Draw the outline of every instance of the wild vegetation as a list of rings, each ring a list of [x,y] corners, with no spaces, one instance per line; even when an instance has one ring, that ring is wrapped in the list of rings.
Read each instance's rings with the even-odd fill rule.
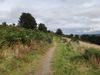
[[[34,70],[33,70],[36,65],[36,60],[40,58],[41,56],[45,54],[48,49],[51,45],[52,44],[53,36],[51,32],[47,33],[44,33],[44,29],[46,28],[45,32],[47,32],[47,29],[45,25],[45,27],[41,27],[39,28],[43,30],[43,32],[41,31],[37,28],[37,24],[34,17],[29,13],[22,13],[22,14],[19,19],[18,26],[15,26],[15,24],[11,25],[9,25],[5,22],[2,23],[2,25],[0,25],[0,37],[1,35],[0,40],[0,75],[23,75],[25,73],[32,71],[34,72]]]
[[[80,37],[79,35],[75,35],[75,36],[72,34],[68,36],[69,35],[64,35],[61,29],[59,27],[57,30],[55,34],[49,30],[48,32],[46,25],[42,23],[40,23],[38,27],[35,19],[30,13],[22,13],[19,19],[17,27],[14,23],[11,25],[9,25],[5,22],[2,23],[2,25],[0,25],[0,63],[0,75],[24,75],[30,72],[32,72],[34,75],[35,69],[34,69],[38,63],[36,63],[38,59],[39,61],[45,53],[49,50],[48,48],[52,46],[52,42],[54,41],[57,43],[57,47],[54,54],[52,64],[53,74],[56,75],[95,75],[99,75],[100,73],[100,50],[95,48],[88,48],[84,46],[80,45],[80,41],[78,40],[82,40],[90,42],[97,44],[99,44],[100,38],[99,36],[91,36],[83,35]],[[55,40],[52,39],[56,36]],[[65,37],[62,37],[63,36]]]
[[[1,34],[0,41],[0,74],[2,75],[3,73],[7,73],[7,75],[9,75],[8,73],[12,72],[16,70],[19,72],[18,69],[19,69],[25,65],[25,63],[28,63],[32,61],[32,60],[37,58],[37,56],[41,56],[40,55],[45,53],[47,48],[49,47],[50,43],[52,43],[53,38],[47,33],[47,34],[44,33],[39,31],[38,29],[31,30],[17,27],[13,26],[8,26],[0,25],[0,36]]]
[[[11,75],[8,73],[11,73],[15,71],[16,69],[18,74],[19,71],[18,71],[21,67],[22,69],[25,65],[26,62],[26,64],[32,62],[33,59],[37,59],[40,55],[45,53],[47,48],[49,48],[50,43],[52,43],[53,38],[48,33],[46,34],[42,32],[41,32],[37,29],[32,30],[30,29],[26,29],[13,26],[8,26],[0,25],[0,36],[1,34],[0,41],[0,75],[4,74]],[[16,75],[15,73],[14,75]]]
[[[90,34],[92,35],[84,34],[80,35],[76,34],[77,35],[71,34],[69,35],[64,35],[64,37],[72,38],[76,38],[75,39],[87,42],[92,43],[99,45],[100,45],[100,41],[99,43],[100,39],[100,36],[98,35],[94,35]]]
[[[63,33],[61,29],[59,27],[56,32],[57,35],[62,35]]]
[[[94,35],[89,35],[85,34],[81,36],[81,39],[84,41],[90,42],[96,44],[100,45],[100,36]]]
[[[82,46],[76,43],[78,42],[76,41],[77,42],[73,41],[69,40],[69,42],[67,39],[67,42],[62,42],[61,38],[59,41],[57,40],[56,39],[57,43],[57,48],[54,54],[53,62],[52,67],[53,65],[54,75],[99,75],[100,73],[100,50],[98,49],[93,48],[89,48]]]
[[[23,27],[27,29],[32,29],[37,28],[37,24],[35,18],[29,13],[22,13],[20,17],[19,18],[18,26],[21,27]]]

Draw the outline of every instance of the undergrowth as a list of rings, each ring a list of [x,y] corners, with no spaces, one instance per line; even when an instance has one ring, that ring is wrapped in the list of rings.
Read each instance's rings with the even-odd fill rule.
[[[36,61],[42,57],[42,55],[44,55],[47,51],[49,47],[51,47],[52,42],[53,38],[52,36],[47,33],[40,32],[38,29],[31,30],[30,28],[30,30],[26,29],[13,26],[0,26],[0,36],[1,34],[0,41],[0,75],[25,75],[27,73],[32,72],[30,71],[34,72],[34,68],[36,65]]]
[[[53,74],[56,75],[99,75],[100,73],[100,51],[99,49],[91,48],[87,48],[80,45],[76,42],[76,43],[72,41],[62,42],[58,40],[56,40],[57,42],[57,48],[54,54],[53,62],[52,64],[54,72]]]
[[[13,26],[6,26],[0,25],[0,36],[1,34],[0,41],[0,48],[2,48],[4,46],[9,46],[9,47],[16,43],[16,42],[20,42],[24,44],[26,44],[30,42],[32,40],[39,40],[46,41],[50,43],[52,42],[52,37],[47,34],[44,33],[39,31],[38,29],[33,29],[35,30],[21,28]]]

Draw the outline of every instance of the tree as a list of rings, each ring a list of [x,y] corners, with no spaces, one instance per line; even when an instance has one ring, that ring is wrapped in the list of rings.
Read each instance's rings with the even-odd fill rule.
[[[81,35],[81,39],[85,41],[89,41],[89,38],[90,36],[86,34],[82,34],[84,35]]]
[[[11,25],[15,26],[17,24],[14,23]]]
[[[38,28],[41,32],[42,31],[46,33],[47,31],[47,26],[46,28],[45,24],[40,23]]]
[[[59,28],[58,30],[57,28],[56,34],[61,35],[63,34],[62,30]]]
[[[19,19],[19,24],[18,22],[19,27],[23,27],[28,29],[32,29],[37,28],[37,24],[35,18],[29,13],[22,13],[22,14]]]
[[[76,33],[75,38],[79,39],[79,35],[77,34]]]
[[[81,40],[89,42],[100,45],[100,36],[94,35],[83,34],[82,36],[81,34]]]
[[[6,26],[7,24],[8,23],[4,22],[1,24]]]
[[[70,34],[69,37],[72,38],[75,36],[72,34]]]

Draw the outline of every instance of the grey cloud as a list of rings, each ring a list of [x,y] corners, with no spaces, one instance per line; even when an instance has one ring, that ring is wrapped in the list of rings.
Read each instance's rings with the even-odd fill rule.
[[[44,1],[38,0],[37,1],[33,0],[28,1],[26,0],[20,0],[20,1],[18,0],[18,3],[13,6],[9,12],[6,12],[6,10],[4,14],[2,10],[0,14],[0,22],[5,21],[10,22],[8,23],[12,22],[13,24],[13,22],[17,23],[18,21],[18,19],[22,12],[28,12],[32,14],[36,19],[38,23],[41,22],[43,22],[48,28],[49,29],[54,30],[52,31],[56,31],[57,28],[62,28],[65,34],[66,33],[84,33],[84,30],[88,32],[95,27],[99,27],[100,23],[100,0],[87,0],[89,1],[85,0],[50,0],[52,1],[48,0],[42,0]],[[96,31],[92,31],[96,33],[97,31]],[[98,31],[98,33],[99,31],[98,29]],[[1,1],[3,0],[0,0]]]
[[[4,2],[6,0],[0,0],[0,2]]]

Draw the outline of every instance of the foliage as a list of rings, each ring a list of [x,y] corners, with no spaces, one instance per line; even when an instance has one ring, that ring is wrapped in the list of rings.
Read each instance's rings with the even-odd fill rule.
[[[79,34],[78,36],[76,33],[75,38],[79,39]]]
[[[100,45],[100,36],[92,35],[91,36],[86,34],[82,34],[84,35],[81,35],[81,40],[89,42]]]
[[[75,36],[72,34],[70,34],[69,37],[72,38]]]
[[[41,40],[46,41],[50,43],[52,42],[52,37],[47,34],[44,33],[39,31],[40,30],[34,29],[36,30],[30,30],[32,29],[28,30],[26,29],[13,26],[0,26],[0,36],[1,34],[0,41],[0,47],[4,46],[5,45],[10,46],[18,42],[22,42],[23,44],[27,44],[28,43],[32,40]]]
[[[7,24],[8,23],[4,22],[1,24],[6,26]]]
[[[79,44],[79,40],[76,38],[71,38],[72,43],[73,42],[77,42],[75,43]]]
[[[52,64],[54,72],[53,74],[56,75],[99,75],[100,73],[100,51],[98,49],[92,48],[86,48],[76,43],[70,43],[70,41],[66,42],[67,43],[62,43],[62,42],[57,40],[57,48],[54,54],[53,62]]]
[[[22,75],[26,74],[27,71],[28,73],[32,71],[33,72],[36,72],[34,71],[33,71],[33,67],[34,69],[37,63],[35,62],[40,59],[41,57],[42,59],[42,55],[44,55],[51,46],[52,44],[51,45],[53,38],[53,37],[46,33],[42,32],[37,29],[31,30],[33,29],[27,29],[14,26],[10,26],[0,25],[0,37],[1,35],[0,40],[0,75]]]
[[[84,59],[90,61],[91,66],[92,64],[93,69],[98,69],[100,66],[99,67],[100,61],[100,50],[99,49],[91,48],[87,48],[84,53],[83,55]]]
[[[38,28],[41,32],[42,31],[46,33],[47,31],[47,26],[46,28],[45,24],[40,23]]]
[[[61,35],[63,34],[62,30],[59,28],[58,30],[57,28],[56,34]]]
[[[23,27],[29,29],[33,29],[37,27],[37,24],[35,18],[29,13],[22,13],[22,15],[20,16],[18,25],[21,27]]]
[[[84,57],[87,59],[89,59],[93,56],[95,56],[97,59],[97,57],[100,58],[100,51],[97,49],[93,48],[90,48],[86,49],[84,53]]]

